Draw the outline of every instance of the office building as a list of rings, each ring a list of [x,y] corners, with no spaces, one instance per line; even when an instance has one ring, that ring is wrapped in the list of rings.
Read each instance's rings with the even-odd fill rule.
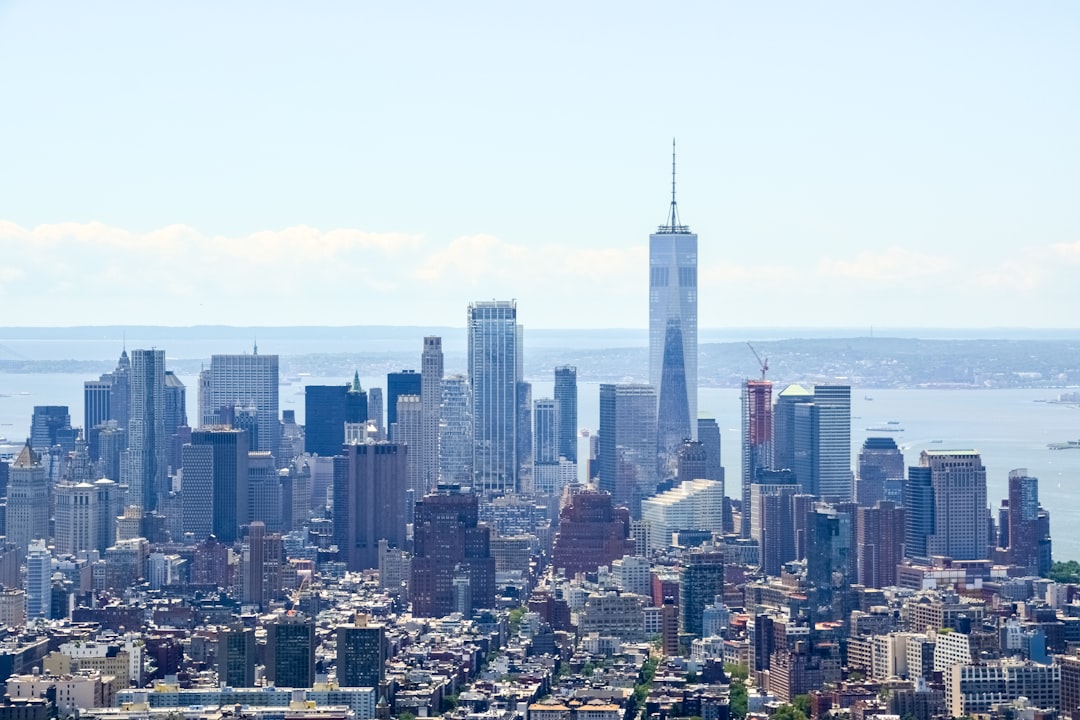
[[[651,385],[637,384],[600,384],[600,402],[598,466],[599,488],[611,494],[615,505],[629,508],[633,517],[640,517],[640,504],[642,499],[655,493],[657,482],[656,441],[656,391]]]
[[[689,227],[681,224],[675,199],[674,152],[673,146],[672,195],[667,222],[659,227],[649,240],[649,380],[655,391],[661,390],[669,325],[674,325],[682,339],[682,373],[687,396],[686,401],[688,419],[697,419],[698,310],[697,285],[697,235],[691,232]],[[696,432],[696,426],[691,426],[692,432]]]
[[[398,422],[397,414],[398,400],[400,396],[407,395],[419,398],[422,392],[422,375],[414,370],[409,369],[387,374],[387,428],[389,440],[395,441],[399,440],[394,434],[394,425]]]
[[[1008,477],[1007,544],[1009,563],[1024,568],[1031,575],[1043,576],[1050,570],[1049,533],[1049,515],[1039,506],[1038,479],[1029,475],[1027,469],[1011,470]]]
[[[315,624],[314,619],[301,614],[277,616],[265,625],[267,633],[266,671],[267,679],[278,688],[311,688],[315,681]]]
[[[697,637],[702,637],[704,610],[718,596],[724,596],[724,553],[718,549],[694,549],[685,556],[680,573],[680,593],[679,602],[681,630]]]
[[[192,431],[192,443],[184,448],[183,502],[184,532],[191,532],[196,543],[206,539],[207,518],[210,522],[209,531],[220,541],[232,544],[239,536],[239,528],[248,522],[249,498],[248,484],[249,468],[248,436],[245,431],[221,427]]]
[[[110,402],[112,394],[112,384],[111,375],[105,374],[98,380],[84,381],[84,430],[89,436],[89,431],[111,419],[111,407]]]
[[[8,469],[7,505],[6,510],[6,532],[7,540],[17,546],[24,556],[28,551],[31,541],[35,539],[47,539],[50,513],[49,493],[45,470],[38,455],[28,444],[24,445]]]
[[[858,506],[851,502],[837,503],[813,503],[806,514],[795,519],[805,525],[805,550],[799,554],[807,563],[807,581],[811,587],[819,591],[819,601],[828,601],[832,587],[845,587],[855,581],[857,562],[856,535],[856,511]]]
[[[512,301],[487,301],[472,303],[468,309],[468,372],[471,389],[473,432],[473,455],[474,489],[490,496],[518,491],[518,442],[519,394],[518,383],[522,381],[521,330],[517,323],[516,303]]]
[[[49,619],[51,615],[52,557],[44,539],[37,539],[30,542],[26,556],[26,572],[24,589],[27,607],[25,616],[30,620],[40,618]]]
[[[414,529],[414,555],[411,566],[410,592],[414,615],[421,617],[443,616],[461,608],[470,616],[475,609],[493,607],[495,600],[495,561],[490,548],[490,529],[478,522],[478,499],[475,494],[453,486],[440,486],[438,492],[425,496],[416,506]],[[467,590],[466,607],[462,608],[462,588]],[[460,589],[455,593],[455,579]]]
[[[332,386],[310,385],[305,386],[305,425],[304,448],[307,453],[328,457],[340,454],[345,438],[345,423],[361,423],[368,419],[368,396],[359,386],[358,377],[352,385],[338,385]]]
[[[946,711],[949,716],[956,718],[989,714],[994,705],[1006,705],[1022,697],[1027,699],[1028,707],[1056,710],[1061,707],[1062,693],[1062,673],[1059,664],[1047,665],[1012,659],[1004,659],[977,663],[953,664],[943,669]]]
[[[692,438],[685,363],[683,355],[684,345],[679,320],[669,317],[666,333],[657,413],[658,423],[657,435],[658,477],[665,480],[674,476],[678,449],[684,441]]]
[[[47,455],[56,444],[62,446],[65,452],[70,452],[74,446],[74,436],[70,421],[69,410],[67,406],[35,406],[33,412],[30,431],[30,443],[32,448],[41,455]]]
[[[128,467],[129,505],[140,506],[145,514],[156,509],[160,496],[166,492],[168,445],[165,430],[165,399],[164,395],[165,359],[164,351],[136,349],[131,353],[130,387],[130,413],[128,429]]]
[[[217,651],[218,671],[218,679],[225,687],[236,688],[249,688],[255,686],[256,645],[254,629],[238,624],[219,630]]]
[[[792,384],[779,393],[773,408],[773,455],[771,467],[778,469],[795,469],[795,407],[800,404],[813,402],[813,393],[797,384]]]
[[[457,374],[444,377],[440,384],[441,398],[439,430],[440,438],[440,475],[443,483],[467,486],[473,482],[473,472],[472,468],[473,450],[470,389],[467,377]]]
[[[797,514],[794,505],[794,497],[800,493],[801,487],[795,483],[793,474],[789,471],[767,471],[759,474],[759,482],[752,485],[750,499],[752,521],[750,529],[750,538],[758,542],[759,550],[759,561],[761,569],[767,575],[778,576],[782,566],[798,557],[794,527]]]
[[[795,404],[795,461],[794,468],[797,480],[805,492],[827,501],[846,502],[853,499],[853,479],[851,470],[850,431],[850,386],[842,385],[815,385],[813,402]]]
[[[650,525],[649,551],[664,550],[673,544],[673,534],[679,531],[698,530],[720,533],[722,529],[723,511],[723,484],[715,481],[704,479],[695,479],[682,482],[672,489],[643,500],[641,506],[641,519]]]
[[[281,458],[280,449],[281,430],[279,415],[279,359],[277,355],[259,355],[256,346],[253,354],[212,355],[209,371],[206,405],[200,407],[203,426],[218,424],[227,408],[250,409],[257,430],[249,439],[251,451],[270,451],[280,466],[291,458]]]
[[[897,567],[904,559],[905,523],[905,508],[890,501],[883,500],[877,502],[874,507],[860,506],[857,512],[857,583],[872,588],[890,587],[897,584]]]
[[[904,487],[905,509],[905,557],[916,561],[927,562],[930,556],[930,539],[935,531],[935,502],[933,481],[931,467],[913,466],[908,468],[908,477]]]
[[[552,564],[556,571],[563,571],[567,578],[572,578],[581,573],[594,573],[600,565],[610,566],[617,559],[634,553],[634,545],[630,536],[629,517],[625,508],[614,507],[611,496],[607,492],[581,491],[574,493],[560,511],[560,521],[552,553]]]
[[[273,457],[269,452],[248,452],[247,517],[250,522],[259,521],[265,525],[267,532],[274,533],[282,532],[283,524],[283,496],[281,479]]]
[[[858,468],[855,483],[855,499],[862,507],[872,507],[879,501],[885,500],[903,505],[904,460],[902,452],[892,437],[870,437],[865,440],[858,457]]]
[[[745,380],[742,385],[741,399],[742,409],[741,421],[742,433],[742,510],[740,534],[744,537],[750,537],[752,520],[751,487],[757,480],[758,472],[772,468],[772,382],[763,380]]]
[[[368,390],[368,420],[374,424],[378,432],[376,439],[385,439],[386,436],[384,420],[384,396],[382,388],[373,387]]]
[[[354,571],[378,568],[378,542],[383,539],[392,547],[405,548],[407,476],[411,448],[403,444],[387,442],[346,443],[342,456],[334,459],[333,476],[333,536],[347,568]]]
[[[556,400],[544,398],[534,401],[533,411],[534,427],[533,439],[534,449],[534,461],[535,465],[550,464],[556,464],[560,456],[559,445],[558,404]]]
[[[576,464],[577,460],[577,431],[578,423],[577,368],[573,366],[559,366],[554,369],[554,399],[557,404],[558,456]]]
[[[721,453],[721,437],[717,421],[713,418],[697,418],[697,425],[698,432],[697,439],[706,454],[706,470],[703,478],[723,483],[725,479]]]
[[[73,555],[77,553],[99,549],[100,537],[98,523],[102,519],[98,508],[99,490],[95,485],[87,482],[71,483],[63,482],[54,486],[55,508],[55,535],[54,542],[55,550],[58,555]]]
[[[516,417],[515,421],[516,427],[515,454],[517,462],[517,485],[519,492],[530,492],[533,488],[533,433],[532,410],[532,387],[530,383],[518,381],[516,385]],[[519,325],[519,336],[521,330]]]
[[[338,626],[336,634],[337,658],[337,682],[340,687],[378,687],[385,679],[385,665],[387,658],[387,644],[384,625],[368,621],[366,616],[358,615],[352,624]]]
[[[417,452],[412,453],[409,461],[418,463],[422,487],[426,493],[435,487],[439,481],[440,406],[442,401],[441,384],[444,372],[444,359],[442,348],[441,337],[429,336],[424,338],[423,350],[421,360],[421,442]]]
[[[281,535],[276,533],[267,533],[265,525],[260,521],[253,521],[246,526],[246,533],[241,547],[240,570],[240,592],[242,601],[246,604],[255,605],[262,609],[268,609],[273,601],[280,600],[283,594],[283,569],[286,564],[283,541]]]
[[[920,457],[920,467],[930,469],[933,503],[933,532],[926,540],[928,556],[944,556],[959,560],[982,560],[988,558],[988,521],[986,475],[979,453],[973,450],[941,450],[937,451],[923,451]],[[914,497],[909,503],[910,513],[920,512],[914,506]]]

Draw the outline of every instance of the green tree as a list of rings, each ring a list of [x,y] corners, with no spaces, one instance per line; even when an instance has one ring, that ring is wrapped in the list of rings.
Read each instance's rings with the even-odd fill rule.
[[[811,700],[810,696],[806,694],[802,694],[794,697],[792,703],[793,706],[807,717],[811,716]]]
[[[799,709],[794,704],[785,704],[780,706],[772,716],[772,720],[807,720],[807,715]]]
[[[398,720],[416,720],[416,716],[411,712],[407,711],[403,711],[397,716]]]
[[[749,669],[746,665],[739,663],[728,663],[724,665],[724,669],[727,675],[733,680],[737,680],[746,681],[749,676]]]
[[[731,717],[735,720],[742,720],[746,715],[748,711],[748,692],[744,680],[736,679],[731,681],[729,692],[729,708]]]
[[[1080,583],[1080,563],[1075,560],[1071,560],[1063,562],[1054,562],[1048,574],[1049,579],[1059,583]]]
[[[523,616],[526,611],[524,607],[518,607],[510,611],[508,615],[508,624],[510,629],[513,634],[517,634],[519,632]]]

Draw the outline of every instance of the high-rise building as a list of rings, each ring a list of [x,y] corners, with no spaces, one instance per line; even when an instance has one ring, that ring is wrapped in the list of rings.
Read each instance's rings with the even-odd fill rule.
[[[650,235],[649,248],[649,376],[651,387],[660,392],[664,370],[665,349],[669,325],[673,322],[682,338],[683,377],[687,396],[688,418],[697,419],[697,372],[698,354],[697,261],[698,239],[688,226],[681,224],[675,198],[675,168],[673,143],[672,170],[672,195],[667,222]],[[696,433],[696,427],[692,426],[691,431]]]
[[[519,491],[530,491],[533,487],[533,433],[532,410],[532,387],[530,383],[520,381],[515,384],[516,406],[516,414],[515,425],[516,429],[515,452],[517,467],[517,487]],[[519,338],[521,329],[519,325]]]
[[[422,391],[422,375],[414,370],[409,369],[396,372],[387,373],[387,424],[388,438],[393,441],[399,440],[394,434],[394,426],[397,421],[397,409],[399,397],[403,395],[420,396]]]
[[[131,355],[130,386],[130,408],[128,444],[128,481],[130,498],[129,504],[139,506],[146,513],[156,510],[159,498],[166,492],[168,445],[165,430],[165,354],[163,350],[151,350],[135,349]]]
[[[552,399],[542,398],[534,401],[533,411],[534,429],[533,437],[534,451],[534,461],[535,465],[550,464],[557,464],[559,458],[558,415],[558,402]]]
[[[383,388],[373,387],[368,390],[368,420],[374,424],[378,432],[378,439],[385,439],[384,410],[384,397]]]
[[[740,534],[744,537],[750,537],[751,520],[753,511],[750,498],[751,487],[757,480],[758,472],[772,467],[772,382],[763,380],[745,380],[742,385],[741,401],[742,407],[742,509]]]
[[[280,447],[281,432],[279,414],[279,359],[277,355],[259,355],[256,346],[254,354],[212,355],[206,406],[200,407],[202,425],[219,424],[222,408],[254,408],[254,416],[257,432],[250,438],[251,450],[271,452],[280,466],[289,460],[280,456]]]
[[[391,547],[404,548],[406,536],[406,512],[407,470],[411,448],[403,444],[388,442],[346,443],[342,457],[334,458],[333,497],[334,501],[333,532],[334,539],[349,570],[359,571],[378,568],[378,542],[385,539]]]
[[[706,606],[713,602],[716,597],[723,595],[725,574],[723,552],[718,549],[695,549],[686,555],[680,574],[680,598],[679,603],[682,631],[698,637],[702,636],[703,614]]]
[[[421,361],[421,442],[417,452],[412,453],[409,461],[418,463],[421,485],[426,493],[439,483],[440,406],[442,401],[441,384],[444,372],[444,359],[442,348],[441,337],[430,336],[425,337]]]
[[[248,469],[249,454],[247,432],[230,428],[215,427],[193,431],[191,444],[184,449],[183,508],[186,526],[189,518],[200,518],[202,528],[209,517],[211,531],[220,542],[231,543],[238,539],[240,527],[249,522]],[[190,486],[189,479],[197,471],[199,479],[197,489]],[[194,539],[199,542],[205,539],[201,532],[196,532]],[[210,483],[206,483],[208,470]]]
[[[578,415],[577,378],[577,368],[573,366],[560,366],[555,368],[554,375],[554,399],[557,404],[558,455],[573,463],[577,463],[577,439]]]
[[[385,665],[387,658],[387,644],[384,625],[370,622],[365,615],[358,615],[352,624],[338,626],[336,635],[337,657],[337,679],[339,687],[373,687],[378,688],[385,678]]]
[[[105,374],[98,380],[84,381],[84,432],[89,436],[90,429],[104,424],[107,420],[112,419],[110,402],[112,394],[112,382],[111,375]]]
[[[853,481],[851,469],[850,436],[850,386],[834,385],[815,386],[813,402],[796,404],[794,408],[795,463],[794,468],[797,480],[805,492],[829,501],[846,502],[853,498]]]
[[[98,506],[99,492],[95,485],[87,482],[71,483],[64,482],[56,485],[54,489],[55,505],[55,533],[54,546],[58,555],[72,555],[82,552],[99,549],[99,531],[98,524],[101,518]]]
[[[474,481],[472,468],[473,450],[470,390],[468,380],[464,375],[455,374],[444,377],[440,385],[441,393],[440,420],[439,430],[440,436],[440,476],[443,483],[468,486]]]
[[[305,395],[305,433],[304,440],[306,452],[323,456],[332,456],[340,454],[345,438],[345,423],[359,423],[368,420],[368,395],[359,386],[358,377],[352,385],[321,386],[317,385],[306,385],[304,389]]]
[[[1008,555],[1010,564],[1025,568],[1030,575],[1040,575],[1049,570],[1047,559],[1050,553],[1042,550],[1050,543],[1048,514],[1040,507],[1038,493],[1038,479],[1029,475],[1027,468],[1010,470],[1008,481],[1008,509],[1007,514],[1008,536]]]
[[[248,452],[247,517],[251,522],[261,521],[265,526],[268,533],[282,533],[283,521],[283,497],[281,480],[273,456],[268,452]]]
[[[32,539],[47,539],[49,520],[49,494],[45,471],[39,456],[27,443],[20,451],[8,469],[7,505],[6,512],[6,539],[17,546],[21,554],[27,553]]]
[[[662,373],[659,388],[657,447],[659,479],[664,480],[674,476],[677,452],[682,442],[692,438],[685,364],[683,355],[684,347],[679,319],[669,317],[665,338]]]
[[[315,680],[315,620],[302,614],[278,616],[266,624],[267,636],[266,669],[267,679],[277,687],[284,688],[311,688]]]
[[[794,533],[795,519],[794,497],[799,494],[801,487],[795,483],[792,471],[765,471],[759,475],[759,481],[751,486],[750,504],[752,520],[750,530],[750,537],[758,542],[760,568],[767,575],[777,576],[784,564],[797,558],[796,538]]]
[[[773,410],[773,455],[771,467],[778,469],[795,469],[795,406],[813,401],[813,393],[797,384],[791,384],[778,394]]]
[[[904,550],[906,558],[922,561],[928,560],[930,553],[930,539],[935,531],[935,504],[934,489],[931,468],[920,466],[908,467],[908,477],[904,487],[905,509],[905,531]]]
[[[40,618],[49,619],[51,615],[52,556],[44,539],[38,539],[30,542],[26,557],[26,575],[24,588],[26,601],[26,618],[31,619]]]
[[[263,609],[269,608],[271,602],[281,599],[283,587],[282,569],[285,562],[283,541],[281,535],[276,533],[267,534],[265,526],[261,521],[254,521],[245,527],[247,532],[242,544],[241,555],[241,598],[244,603],[256,605]]]
[[[568,503],[563,506],[560,513],[560,522],[552,553],[552,564],[555,569],[564,571],[567,578],[571,578],[580,573],[595,572],[600,565],[610,565],[615,560],[634,553],[634,546],[629,534],[629,517],[625,508],[614,508],[610,494],[605,492],[581,491],[573,494]]]
[[[228,687],[239,688],[249,688],[255,686],[256,647],[254,629],[237,624],[220,630],[218,637],[218,649],[217,653],[219,682]]]
[[[110,378],[111,386],[110,404],[111,418],[117,421],[117,427],[126,433],[128,429],[131,407],[130,385],[131,361],[125,347]]]
[[[467,590],[466,615],[476,609],[493,607],[495,599],[495,561],[491,552],[489,527],[478,523],[478,497],[474,494],[452,486],[440,486],[439,491],[424,497],[416,506],[414,529],[414,556],[412,561],[410,590],[414,615],[422,617],[441,616],[462,609],[461,592],[455,592],[455,580]]]
[[[424,484],[421,461],[413,456],[421,453],[423,425],[422,402],[419,395],[398,395],[396,420],[390,427],[390,433],[394,443],[408,447],[408,455],[406,460],[407,488],[411,491],[413,499],[423,497],[428,490]]]
[[[501,494],[515,492],[518,488],[518,384],[521,380],[520,342],[515,301],[482,301],[471,304],[468,309],[468,372],[471,389],[473,432],[473,456],[474,488],[484,494]]]
[[[873,507],[860,506],[857,512],[857,583],[872,588],[892,587],[897,581],[897,567],[904,559],[905,509],[892,502],[882,500]]]
[[[74,439],[70,422],[69,408],[65,406],[35,406],[33,412],[30,433],[30,445],[38,453],[43,455],[48,453],[54,445],[68,445],[64,448],[67,453],[73,449]]]
[[[988,521],[986,475],[979,453],[973,450],[940,450],[936,451],[923,451],[920,457],[920,467],[930,470],[932,522],[933,531],[926,540],[926,556],[944,556],[959,560],[982,560],[988,557]],[[926,497],[909,497],[907,491],[913,485],[909,469],[909,482],[905,492],[905,500],[908,504],[908,541],[911,543],[915,520],[926,520]]]
[[[600,401],[598,471],[600,489],[610,493],[615,504],[629,508],[633,518],[640,517],[640,504],[642,499],[655,494],[657,483],[656,443],[656,392],[652,385],[636,384],[601,384],[599,389]]]
[[[723,517],[723,483],[701,478],[688,480],[667,491],[642,501],[641,519],[650,525],[649,549],[658,551],[671,547],[673,534],[679,531],[703,531],[717,532],[721,529]]]
[[[862,507],[872,507],[879,501],[885,500],[903,505],[904,460],[902,452],[893,438],[883,437],[870,437],[865,440],[858,457],[858,470],[855,482],[855,499]]]
[[[722,465],[721,444],[721,437],[716,418],[697,418],[698,433],[697,438],[706,454],[706,471],[703,478],[723,483],[725,479],[725,473]]]

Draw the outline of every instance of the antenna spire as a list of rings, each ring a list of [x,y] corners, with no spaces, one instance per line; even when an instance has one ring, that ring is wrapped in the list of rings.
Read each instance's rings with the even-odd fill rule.
[[[674,136],[672,142],[672,169],[671,192],[671,198],[669,214],[666,224],[661,226],[658,231],[662,233],[674,233],[678,234],[691,232],[688,227],[681,225],[678,213],[676,198],[676,144]]]

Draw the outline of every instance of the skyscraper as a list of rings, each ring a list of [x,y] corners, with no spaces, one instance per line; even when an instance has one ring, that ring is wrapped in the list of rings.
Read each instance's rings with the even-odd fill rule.
[[[771,468],[780,469],[795,469],[795,405],[813,402],[813,393],[797,384],[791,384],[778,394],[773,410],[773,455]]]
[[[889,501],[880,501],[873,507],[860,507],[857,511],[857,583],[873,588],[882,588],[895,585],[897,581],[897,568],[904,556],[905,522],[905,509]]]
[[[420,396],[422,392],[422,375],[411,369],[387,373],[387,438],[393,441],[399,440],[394,434],[394,425],[397,421],[397,408],[398,398],[402,395]]]
[[[751,519],[753,511],[751,503],[751,485],[757,482],[758,472],[772,467],[772,382],[763,380],[745,380],[742,385],[741,401],[742,405],[742,505],[740,534],[744,537],[751,537]]]
[[[475,609],[493,607],[495,599],[495,561],[491,552],[489,527],[478,524],[478,499],[476,495],[451,486],[441,486],[438,492],[426,496],[416,507],[414,530],[415,553],[412,561],[410,591],[413,604],[413,614],[420,617],[443,616],[460,608],[459,596],[455,591],[456,582],[468,588],[466,614]]]
[[[658,471],[660,479],[668,479],[674,475],[677,451],[683,441],[692,438],[689,410],[687,382],[685,373],[684,348],[679,320],[675,318],[669,318],[665,338],[662,375],[659,390],[658,423]]]
[[[557,403],[558,425],[558,455],[573,463],[577,463],[577,382],[576,377],[577,369],[573,366],[561,366],[554,369],[554,399]]]
[[[722,551],[718,549],[695,549],[689,553],[684,560],[680,576],[680,602],[681,626],[683,631],[699,637],[702,633],[703,614],[705,606],[724,593],[724,559]]]
[[[218,637],[218,674],[220,682],[229,687],[240,688],[254,687],[255,679],[256,651],[255,632],[253,628],[246,628],[239,624],[220,630]]]
[[[697,418],[698,440],[706,454],[706,471],[703,478],[720,482],[725,482],[725,473],[722,465],[721,444],[721,437],[717,421],[713,418]]]
[[[333,498],[334,502],[333,527],[334,541],[338,546],[348,569],[357,571],[378,568],[378,542],[385,539],[391,547],[401,548],[405,547],[407,471],[408,455],[412,450],[403,444],[387,442],[372,443],[349,443],[343,447],[343,457],[334,458]]]
[[[64,482],[56,485],[54,489],[55,505],[55,550],[60,555],[73,555],[80,552],[98,549],[99,537],[98,523],[101,518],[98,506],[99,493],[95,485],[87,482],[71,483]]]
[[[661,388],[664,366],[665,348],[669,324],[673,322],[682,337],[682,362],[687,398],[688,418],[697,418],[697,364],[698,360],[697,275],[697,260],[698,238],[687,226],[680,223],[675,196],[675,159],[673,142],[672,169],[672,195],[667,223],[661,226],[650,236],[649,251],[649,336],[650,340],[649,371],[650,383],[658,392]],[[673,407],[682,405],[673,401]],[[696,433],[696,427],[691,427],[691,431]],[[677,358],[670,356],[671,363]]]
[[[107,420],[112,419],[110,403],[112,392],[112,386],[111,375],[101,375],[101,380],[84,381],[84,431],[89,439],[90,430],[95,427],[104,424]]]
[[[855,499],[862,507],[873,507],[878,501],[885,500],[903,504],[904,459],[902,452],[892,438],[882,437],[870,437],[865,440],[858,457],[858,470],[855,483]]]
[[[500,494],[514,492],[518,489],[517,479],[518,461],[517,451],[518,387],[521,365],[518,355],[520,348],[515,301],[482,301],[471,304],[468,309],[468,371],[471,388],[473,431],[473,456],[474,488],[485,494]]]
[[[986,483],[986,472],[978,452],[973,450],[922,451],[919,468],[909,468],[909,481],[904,493],[907,506],[907,552],[909,557],[947,556],[957,560],[982,560],[988,557],[988,535]],[[924,535],[930,527],[933,532]]]
[[[304,440],[306,452],[323,456],[332,456],[340,454],[345,440],[345,423],[361,423],[368,419],[368,405],[366,393],[348,385],[325,386],[315,385],[308,385],[304,387],[305,399],[305,433]]]
[[[1049,532],[1044,531],[1044,525],[1048,526],[1049,522],[1048,517],[1039,504],[1038,487],[1038,479],[1029,475],[1027,468],[1010,470],[1008,481],[1008,550],[1010,563],[1026,569],[1030,575],[1037,575],[1044,570],[1041,550],[1045,543],[1049,543]]]
[[[339,625],[336,632],[338,685],[342,687],[378,687],[385,678],[385,665],[387,657],[387,645],[384,625],[377,623],[369,623],[366,616],[361,615],[356,618],[353,624]]]
[[[285,688],[311,688],[315,680],[315,619],[302,615],[277,616],[265,625],[267,633],[266,672],[268,679],[278,687]]]
[[[847,502],[853,498],[853,479],[851,470],[850,429],[850,386],[842,385],[815,385],[813,402],[796,404],[794,408],[795,420],[795,471],[797,480],[805,492],[832,502]]]
[[[248,439],[246,431],[216,427],[192,431],[192,442],[184,451],[183,505],[186,525],[190,518],[199,518],[204,528],[207,517],[210,521],[210,529],[219,541],[232,544],[239,536],[239,527],[249,522],[248,473]],[[199,477],[199,483],[193,487],[188,478]],[[196,532],[195,541],[205,540],[201,532]],[[206,484],[208,470],[210,483]]]
[[[600,399],[598,471],[600,489],[610,493],[615,505],[629,508],[633,517],[640,518],[640,501],[656,492],[657,483],[656,442],[656,392],[653,386],[641,384],[601,384],[599,389]]]
[[[21,553],[26,554],[32,539],[47,539],[49,520],[49,494],[44,468],[37,453],[27,443],[8,468],[7,506],[6,513],[6,538],[18,547]]]
[[[209,407],[200,407],[203,425],[217,424],[221,409],[230,406],[237,408],[255,408],[255,420],[258,429],[251,445],[252,450],[272,452],[279,466],[291,459],[280,457],[280,444],[281,434],[279,414],[279,359],[277,355],[259,355],[256,348],[254,354],[222,355],[212,355],[207,396]]]
[[[420,475],[425,492],[435,487],[439,480],[439,429],[441,397],[441,383],[444,372],[444,359],[440,337],[430,336],[424,338],[423,350],[421,360],[421,441],[418,453],[414,451],[409,461],[418,463]]]
[[[422,435],[423,429],[422,402],[419,395],[397,395],[397,405],[396,420],[390,427],[392,442],[408,447],[408,455],[406,460],[407,488],[412,491],[412,499],[423,497],[429,490],[424,483],[421,460],[413,456],[422,454]]]
[[[135,349],[131,355],[130,388],[131,410],[129,420],[128,456],[129,466],[128,482],[131,505],[138,505],[147,513],[156,509],[160,495],[165,492],[168,448],[165,431],[165,355],[163,350]]]
[[[440,385],[441,391],[440,422],[440,476],[443,483],[468,486],[474,481],[472,468],[473,452],[471,406],[470,390],[468,380],[464,375],[449,375],[443,379]]]
[[[69,408],[65,406],[35,406],[33,412],[30,433],[30,443],[34,450],[40,454],[47,454],[55,444],[69,444],[66,451],[73,449],[74,438],[70,422]]]

